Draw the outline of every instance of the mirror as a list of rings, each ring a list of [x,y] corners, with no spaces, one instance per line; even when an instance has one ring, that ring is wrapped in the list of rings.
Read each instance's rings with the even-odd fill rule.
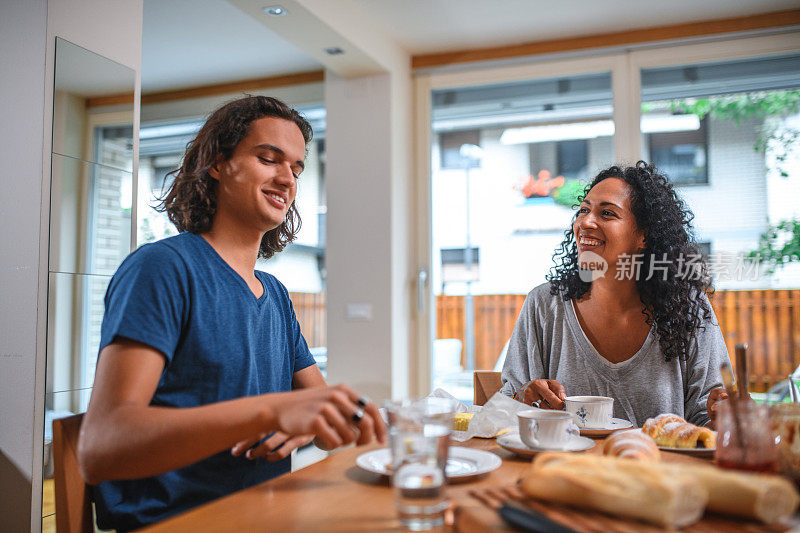
[[[133,190],[134,95],[136,75],[134,70],[60,38],[56,38],[53,105],[48,298],[43,483],[43,530],[55,529],[52,452],[52,420],[85,411],[93,382],[103,311],[103,298],[111,276],[130,251]]]
[[[60,38],[56,38],[54,100],[52,149],[54,153],[88,161],[114,166],[132,172],[133,120],[133,99],[135,84],[135,71],[127,67]],[[117,131],[95,139],[98,132],[92,131],[99,124],[119,126]]]

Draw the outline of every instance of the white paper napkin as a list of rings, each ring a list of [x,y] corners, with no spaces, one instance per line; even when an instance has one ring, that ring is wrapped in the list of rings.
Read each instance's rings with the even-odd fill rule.
[[[518,428],[517,413],[532,408],[517,401],[497,391],[483,407],[477,407],[478,411],[471,420],[467,431],[454,431],[452,435],[453,440],[462,442],[474,437],[490,438],[496,436],[501,430]]]

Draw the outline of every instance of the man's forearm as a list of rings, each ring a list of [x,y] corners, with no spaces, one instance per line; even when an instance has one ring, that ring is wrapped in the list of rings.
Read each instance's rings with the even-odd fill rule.
[[[249,397],[194,408],[178,408],[128,405],[88,412],[85,416],[80,436],[79,459],[82,472],[88,483],[95,484],[105,480],[141,478],[161,474],[190,464],[232,447],[235,443],[258,434],[277,429],[277,421],[271,406],[281,394]]]

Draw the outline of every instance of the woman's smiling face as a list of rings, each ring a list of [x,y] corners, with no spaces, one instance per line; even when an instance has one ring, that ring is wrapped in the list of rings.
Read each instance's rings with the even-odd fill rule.
[[[630,255],[641,253],[645,247],[644,232],[640,231],[631,208],[629,185],[619,178],[612,177],[603,180],[592,188],[581,203],[573,228],[574,237],[578,247],[579,265],[585,257],[595,257],[585,252],[592,252],[600,256],[609,265],[609,274],[614,274],[619,257],[624,254]]]

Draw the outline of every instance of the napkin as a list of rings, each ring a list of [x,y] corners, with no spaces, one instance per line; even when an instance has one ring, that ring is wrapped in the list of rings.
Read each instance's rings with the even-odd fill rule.
[[[472,410],[461,412],[472,412],[477,413],[471,420],[467,431],[453,431],[451,438],[459,442],[465,441],[473,437],[493,438],[502,430],[517,428],[518,424],[517,413],[531,408],[497,391],[483,407],[472,406]]]
[[[481,406],[467,405],[459,401],[452,395],[443,389],[437,387],[428,397],[449,399],[455,402],[456,406],[454,409],[454,413],[471,413],[476,414],[480,412],[482,408]]]

